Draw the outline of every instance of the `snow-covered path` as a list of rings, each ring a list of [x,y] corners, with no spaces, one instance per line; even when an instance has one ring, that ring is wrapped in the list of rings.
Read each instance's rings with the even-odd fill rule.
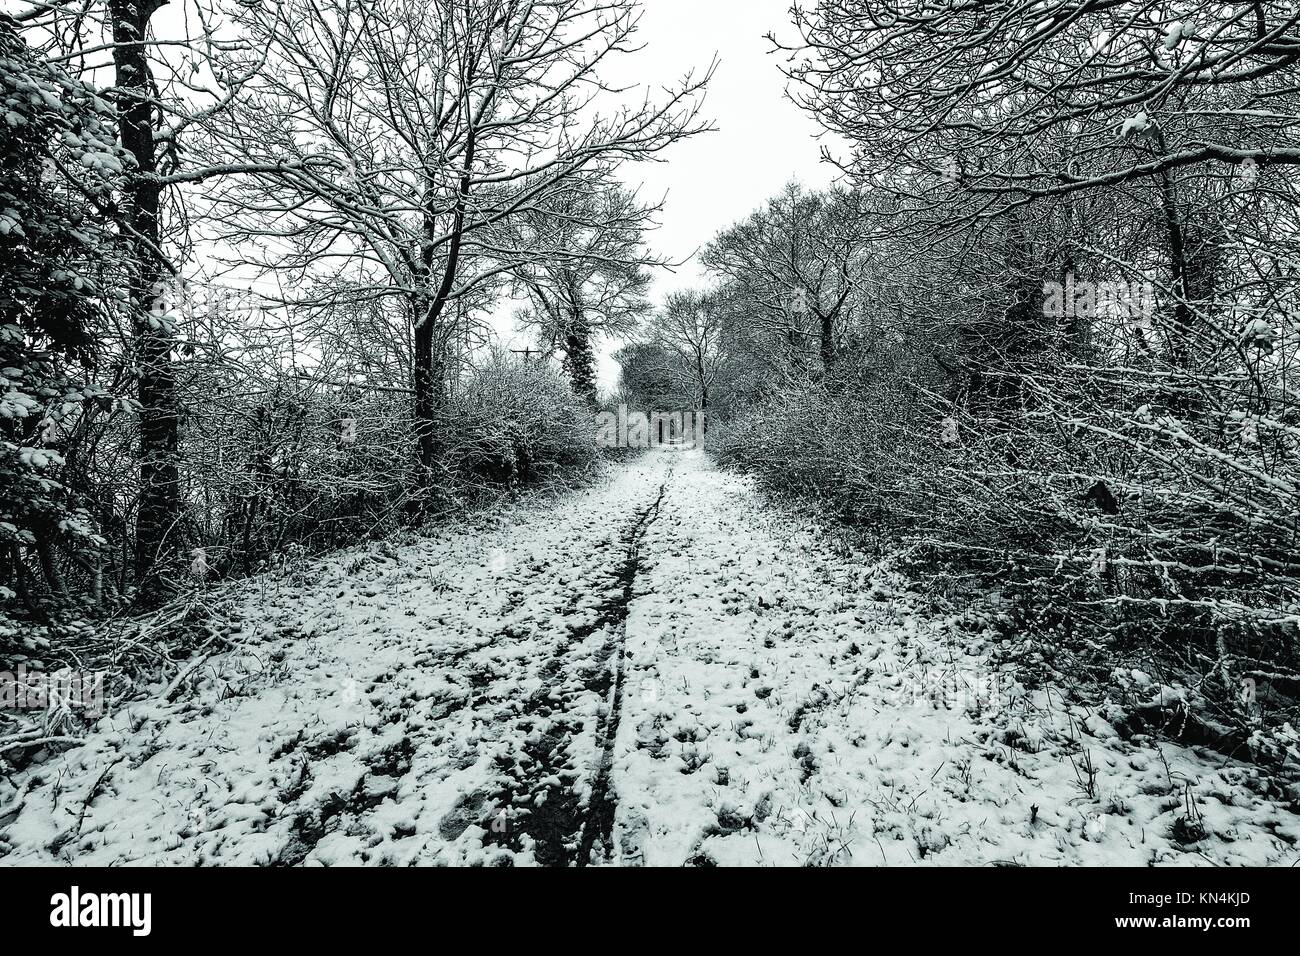
[[[698,452],[663,450],[611,471],[609,480],[555,498],[525,502],[411,544],[363,546],[271,581],[242,584],[230,605],[230,651],[204,663],[195,687],[174,701],[136,704],[103,720],[86,745],[42,763],[29,780],[0,781],[0,809],[27,790],[20,812],[0,821],[0,863],[573,864],[1295,863],[1300,820],[1246,767],[1168,744],[1122,741],[1100,714],[1072,704],[1051,685],[1026,690],[994,662],[1009,656],[968,621],[927,617],[896,575],[838,552],[826,531],[767,506],[742,478],[719,472]],[[1189,797],[1208,835],[1186,841]]]

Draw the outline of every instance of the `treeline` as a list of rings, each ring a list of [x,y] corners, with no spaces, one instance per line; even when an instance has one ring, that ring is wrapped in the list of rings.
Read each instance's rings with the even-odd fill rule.
[[[261,2],[92,0],[79,4],[39,3],[0,18],[0,369],[5,379],[0,466],[0,652],[31,655],[105,611],[146,607],[213,576],[253,573],[296,554],[457,512],[482,489],[590,467],[593,461],[594,337],[628,328],[642,311],[649,270],[659,264],[641,240],[657,209],[621,187],[618,171],[708,127],[697,115],[706,75],[650,95],[605,84],[606,65],[633,50],[639,12],[634,0],[475,0],[265,0]],[[556,362],[526,362],[486,347],[490,315],[507,297],[528,305],[521,314]]]
[[[1115,717],[1129,733],[1159,727],[1266,761],[1295,763],[1300,625],[1300,407],[1296,284],[1300,242],[1296,185],[1300,15],[1290,3],[1229,3],[1207,8],[1172,2],[825,3],[796,11],[797,41],[778,43],[792,98],[834,134],[827,156],[841,167],[838,187],[815,193],[793,186],[717,236],[703,254],[713,284],[671,299],[644,340],[620,353],[629,402],[708,407],[712,446],[723,461],[756,473],[770,488],[814,500],[870,538],[897,545],[937,592],[978,604],[1005,634],[1007,657],[1079,684],[1119,705]]]

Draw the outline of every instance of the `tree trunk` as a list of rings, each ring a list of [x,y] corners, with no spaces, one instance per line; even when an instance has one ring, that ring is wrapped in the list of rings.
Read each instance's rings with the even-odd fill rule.
[[[35,546],[40,566],[49,592],[61,599],[67,597],[67,589],[56,559],[53,550],[54,529],[48,527],[41,530],[37,537],[37,541]]]
[[[178,460],[179,424],[175,382],[171,358],[173,330],[154,312],[164,268],[159,217],[161,189],[156,180],[157,161],[154,134],[153,80],[145,41],[150,18],[163,4],[157,0],[110,0],[120,139],[123,147],[134,159],[134,168],[127,179],[124,198],[126,242],[130,252],[131,274],[128,289],[132,314],[140,421],[140,490],[137,513],[135,562],[137,579],[146,595],[159,585],[158,572],[180,554],[181,546],[177,531],[181,511]]]
[[[820,353],[824,376],[829,374],[835,362],[836,356],[834,337],[834,326],[835,316],[833,312],[819,313],[820,323]]]
[[[1179,368],[1187,368],[1190,362],[1190,341],[1193,322],[1189,303],[1188,270],[1181,214],[1178,207],[1176,186],[1172,172],[1165,170],[1158,175],[1161,201],[1167,231],[1172,284],[1175,297],[1170,353],[1172,363]],[[1161,154],[1167,154],[1163,133],[1158,133],[1158,147]]]
[[[450,242],[439,285],[431,300],[417,294],[413,302],[413,370],[414,410],[418,442],[417,454],[421,481],[426,488],[430,487],[436,466],[443,453],[442,444],[438,435],[438,415],[445,406],[446,357],[437,333],[440,317],[450,299],[455,280],[464,236],[466,212],[472,186],[472,175],[477,137],[475,129],[471,125],[467,134],[465,165],[459,181]],[[439,233],[434,200],[437,194],[437,183],[426,184],[427,195],[424,206],[424,244],[420,255],[421,282],[428,286],[436,249],[432,238]]]
[[[701,435],[706,435],[708,427],[709,393],[708,379],[703,361],[698,361],[697,366],[699,405],[698,412],[700,419],[699,427]]]
[[[591,405],[595,405],[597,398],[597,392],[595,374],[595,359],[591,339],[590,328],[580,310],[576,310],[565,337],[565,367],[570,378],[573,393]]]
[[[439,414],[445,406],[444,381],[445,361],[435,345],[435,322],[431,319],[416,325],[414,336],[414,409],[418,442],[418,456],[422,483],[428,487],[443,451],[437,425]],[[429,311],[417,305],[417,318]]]

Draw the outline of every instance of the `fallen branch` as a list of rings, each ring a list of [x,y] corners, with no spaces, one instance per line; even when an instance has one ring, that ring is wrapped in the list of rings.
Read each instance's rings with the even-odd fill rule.
[[[75,835],[80,837],[86,814],[91,804],[100,793],[105,780],[117,765],[125,759],[125,755],[121,755],[111,763],[99,776],[91,787],[82,803],[75,827]]]
[[[178,691],[185,680],[209,659],[211,652],[202,655],[185,667],[169,685],[162,695],[164,700],[170,702]]]

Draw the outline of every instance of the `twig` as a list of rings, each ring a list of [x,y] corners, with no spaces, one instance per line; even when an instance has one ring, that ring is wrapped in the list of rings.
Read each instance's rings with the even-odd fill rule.
[[[169,685],[162,696],[164,701],[171,701],[173,697],[178,691],[183,682],[197,669],[205,663],[211,655],[211,653],[205,653],[185,667]]]
[[[2,821],[7,817],[20,811],[24,805],[27,794],[31,784],[31,779],[29,778],[22,783],[14,800],[6,807],[0,809],[0,821]]]
[[[80,836],[85,816],[91,804],[99,793],[105,780],[119,762],[125,759],[125,755],[120,755],[100,774],[88,792],[82,804],[77,820],[75,831],[75,836]]]
[[[27,747],[39,746],[52,743],[83,744],[85,738],[69,736],[47,736],[34,739],[12,743],[0,748],[0,753]]]

